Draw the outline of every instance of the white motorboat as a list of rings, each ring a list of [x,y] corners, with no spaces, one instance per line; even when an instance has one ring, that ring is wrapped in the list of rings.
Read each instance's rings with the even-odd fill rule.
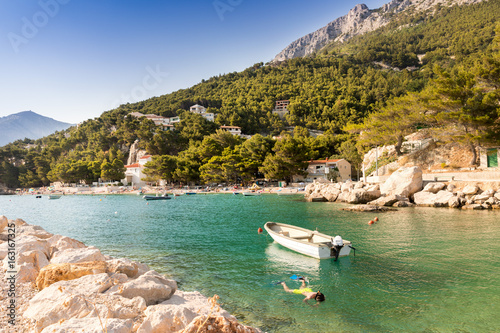
[[[145,195],[144,194],[143,199],[150,201],[148,200],[168,200],[172,198],[166,194],[164,194],[160,196],[156,195],[155,196],[151,195]]]
[[[259,192],[242,192],[243,196],[258,196],[262,194]]]
[[[48,197],[49,200],[53,200],[58,199],[63,195],[57,194],[50,194]]]
[[[338,257],[348,256],[353,247],[350,241],[343,240],[340,236],[333,237],[322,233],[291,225],[281,223],[267,222],[264,226],[269,235],[273,238],[273,240],[283,246],[300,253],[316,258],[320,259],[335,258],[336,261]]]

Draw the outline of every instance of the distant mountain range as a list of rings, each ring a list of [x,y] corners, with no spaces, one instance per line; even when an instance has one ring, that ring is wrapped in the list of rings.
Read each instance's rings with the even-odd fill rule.
[[[54,132],[66,129],[74,125],[68,123],[62,122],[43,116],[31,111],[25,111],[0,118],[0,147],[20,139],[30,138],[28,139],[38,139],[54,133]]]
[[[395,14],[411,10],[420,12],[428,10],[438,5],[447,6],[480,3],[484,0],[393,0],[380,8],[371,10],[364,4],[359,4],[350,10],[348,14],[334,20],[318,30],[300,38],[290,44],[275,57],[272,62],[278,62],[286,60],[310,55],[326,46],[332,42],[344,42],[357,35],[373,31],[390,23]]]

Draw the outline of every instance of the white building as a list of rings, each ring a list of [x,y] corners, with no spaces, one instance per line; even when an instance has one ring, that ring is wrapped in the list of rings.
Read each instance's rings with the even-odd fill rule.
[[[139,159],[139,161],[133,164],[125,166],[126,170],[125,174],[125,178],[122,183],[133,186],[140,187],[146,185],[146,182],[141,179],[147,177],[143,172],[146,163],[152,160],[152,155],[145,155]]]
[[[215,114],[213,113],[204,113],[199,115],[203,116],[202,117],[209,121],[214,122],[215,116]]]
[[[190,112],[199,114],[206,113],[206,108],[200,105],[197,104],[190,107]]]
[[[227,131],[234,135],[240,136],[241,134],[241,127],[235,126],[221,126],[220,128],[223,130]]]
[[[351,179],[351,164],[347,160],[343,159],[333,159],[331,160],[327,159],[325,160],[310,160],[307,169],[307,175],[305,178],[300,176],[294,176],[294,182],[299,182],[303,181],[308,182],[312,182],[319,178],[323,178],[327,179],[327,175],[335,168],[339,171],[339,177],[336,181],[345,181]]]
[[[208,113],[206,112],[206,108],[200,105],[197,104],[190,107],[190,112],[201,115],[204,118],[209,121],[214,122],[215,116],[215,114],[213,113]]]

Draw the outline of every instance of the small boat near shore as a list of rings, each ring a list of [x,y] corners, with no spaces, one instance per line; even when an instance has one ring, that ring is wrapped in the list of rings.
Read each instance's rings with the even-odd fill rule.
[[[334,258],[336,261],[338,257],[348,256],[353,248],[351,242],[343,239],[339,236],[334,237],[315,231],[310,230],[296,226],[281,223],[267,222],[264,226],[269,235],[273,238],[274,241],[285,247],[297,252],[319,259],[323,259]]]
[[[243,196],[258,196],[262,194],[259,192],[242,192]]]
[[[172,198],[167,194],[164,194],[160,196],[146,195],[145,196],[144,194],[143,199],[150,201],[148,200],[168,200]]]
[[[60,194],[50,194],[48,197],[49,200],[53,200],[58,199],[63,195]]]

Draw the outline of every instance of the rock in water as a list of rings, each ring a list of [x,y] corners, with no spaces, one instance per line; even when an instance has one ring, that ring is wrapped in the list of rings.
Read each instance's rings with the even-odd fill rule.
[[[381,193],[387,196],[393,194],[403,196],[409,198],[415,193],[422,190],[423,183],[422,174],[422,170],[418,167],[414,166],[414,167],[405,168],[401,168],[396,171],[387,179],[385,183],[381,185]]]

